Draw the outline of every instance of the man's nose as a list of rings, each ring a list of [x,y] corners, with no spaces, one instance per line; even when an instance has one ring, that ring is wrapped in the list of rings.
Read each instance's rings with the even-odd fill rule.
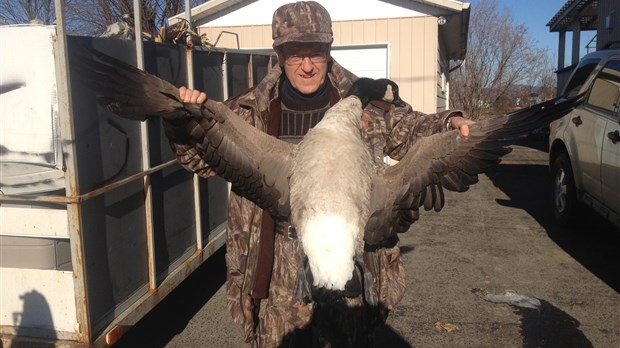
[[[302,58],[301,67],[304,72],[311,72],[314,68],[314,66],[311,60],[310,61],[310,57],[304,57]]]

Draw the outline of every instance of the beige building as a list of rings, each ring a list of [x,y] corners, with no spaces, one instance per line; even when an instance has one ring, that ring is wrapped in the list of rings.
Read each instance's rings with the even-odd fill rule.
[[[334,1],[318,0],[332,16],[334,36],[333,50],[332,54],[338,62],[359,76],[391,78],[399,84],[402,98],[412,104],[415,109],[428,113],[449,109],[449,71],[465,59],[470,9],[469,3],[451,0],[346,0]],[[212,0],[191,9],[191,21],[198,29],[200,34],[205,34],[216,47],[258,50],[270,50],[272,45],[271,28],[272,15],[276,8],[291,1],[287,0],[261,0],[255,1],[233,0]],[[186,18],[185,14],[180,14],[175,18]]]

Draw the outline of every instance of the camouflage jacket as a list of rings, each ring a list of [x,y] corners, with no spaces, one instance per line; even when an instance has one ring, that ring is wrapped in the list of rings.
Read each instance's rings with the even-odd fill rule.
[[[235,322],[242,324],[246,340],[254,346],[300,346],[292,339],[287,339],[292,332],[308,325],[313,309],[313,303],[301,303],[294,300],[292,295],[295,285],[297,270],[304,260],[299,241],[289,239],[281,235],[275,235],[273,271],[269,286],[269,296],[257,312],[250,293],[253,284],[261,224],[262,210],[250,201],[231,193],[228,216],[227,247],[227,283],[228,307]],[[383,163],[385,155],[396,160],[401,159],[409,147],[419,137],[426,136],[445,130],[445,124],[452,112],[429,114],[413,111],[411,107],[399,107],[381,102],[371,102],[363,112],[363,134],[377,163]],[[397,241],[388,246],[366,253],[365,260],[373,276],[373,284],[384,316],[400,301],[405,291],[404,271],[400,257],[399,245]],[[235,113],[254,126],[264,131],[268,129],[269,112],[280,104],[279,89],[282,73],[281,68],[276,65],[256,87],[225,102]],[[194,148],[171,141],[180,162],[187,169],[203,176],[212,175]],[[328,74],[333,87],[341,99],[357,77],[334,61]],[[350,299],[350,306],[361,306],[363,301],[359,299]]]

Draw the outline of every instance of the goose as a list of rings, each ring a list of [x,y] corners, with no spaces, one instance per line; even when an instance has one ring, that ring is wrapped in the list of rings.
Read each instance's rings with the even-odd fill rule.
[[[390,80],[361,78],[355,81],[347,95],[327,111],[321,122],[311,129],[299,144],[289,143],[268,135],[248,124],[222,103],[210,99],[201,105],[183,103],[178,96],[177,87],[130,65],[98,52],[92,52],[93,56],[79,55],[71,59],[71,66],[98,95],[98,103],[109,111],[121,117],[141,121],[154,117],[164,118],[165,127],[176,131],[167,133],[169,140],[187,145],[193,151],[186,164],[194,172],[203,174],[209,169],[231,183],[234,192],[250,200],[274,216],[288,218],[296,230],[307,258],[313,287],[342,292],[355,273],[355,265],[363,251],[364,244],[377,245],[408,229],[420,216],[420,210],[440,212],[445,204],[444,189],[463,192],[478,181],[478,174],[498,162],[502,156],[510,152],[510,144],[569,112],[582,101],[582,96],[567,99],[559,97],[518,111],[490,118],[473,124],[468,136],[462,136],[458,130],[442,132],[417,140],[399,162],[392,166],[375,164],[363,139],[361,116],[364,108],[370,100],[380,99],[397,104],[401,103],[397,84]]]

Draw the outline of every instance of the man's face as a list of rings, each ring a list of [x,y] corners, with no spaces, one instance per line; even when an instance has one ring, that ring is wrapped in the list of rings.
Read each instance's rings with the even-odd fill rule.
[[[328,71],[328,64],[330,57],[330,44],[314,43],[297,43],[291,42],[283,44],[281,49],[278,53],[278,58],[283,62],[284,72],[295,89],[304,94],[310,94],[316,92],[324,82]]]

